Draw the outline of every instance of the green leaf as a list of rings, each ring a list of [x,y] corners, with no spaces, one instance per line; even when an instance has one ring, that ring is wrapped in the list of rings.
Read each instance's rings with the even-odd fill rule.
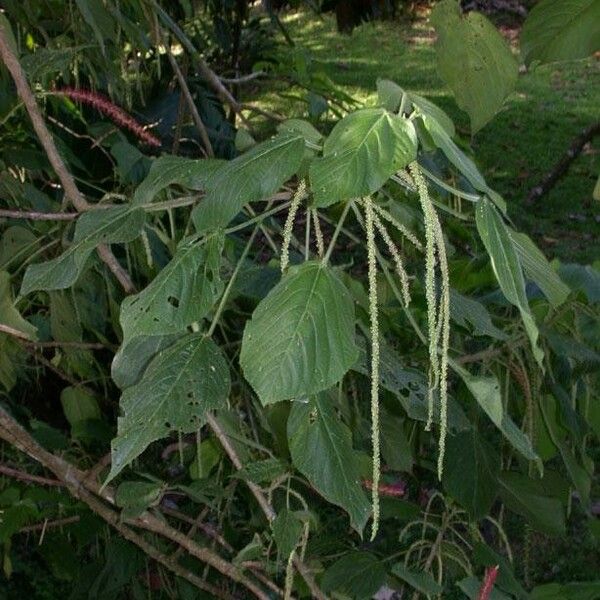
[[[218,346],[202,334],[188,334],[155,356],[140,382],[126,389],[121,397],[120,405],[123,416],[118,419],[118,433],[112,444],[112,466],[107,482],[113,479],[127,465],[138,456],[154,441],[166,437],[173,429],[185,433],[195,432],[203,424],[206,412],[224,406],[230,391],[230,376],[228,366]]]
[[[589,265],[585,266],[576,264],[564,264],[559,266],[559,274],[562,280],[574,291],[582,291],[589,303],[594,304],[600,302],[600,271],[593,266]]]
[[[17,309],[15,308],[10,287],[10,274],[4,271],[0,271],[0,323],[4,324],[20,332],[26,337],[32,340],[37,340],[37,328],[23,318]]]
[[[523,269],[526,276],[537,284],[551,304],[556,308],[562,304],[567,298],[570,292],[569,288],[562,281],[543,254],[529,237],[523,233],[519,233],[507,228],[511,239],[516,250]]]
[[[4,229],[0,241],[0,269],[7,269],[18,260],[20,261],[24,259],[27,253],[34,251],[39,244],[39,240],[33,232],[21,226],[12,226]]]
[[[500,494],[507,507],[526,518],[534,528],[544,533],[561,536],[565,534],[565,518],[561,502],[556,498],[545,495],[540,485],[534,480],[515,472],[503,472],[498,478],[500,489]]]
[[[409,98],[416,110],[427,119],[434,122],[440,126],[449,138],[455,137],[455,128],[452,119],[440,108],[435,104],[427,99],[413,92],[409,92]]]
[[[393,112],[398,112],[401,103],[402,97],[405,92],[398,84],[393,81],[385,79],[377,79],[376,85],[378,97],[378,104],[388,111]]]
[[[476,542],[473,546],[472,555],[476,563],[484,567],[492,567],[498,565],[499,567],[496,581],[498,585],[518,598],[523,600],[527,600],[528,594],[516,578],[511,563],[503,556],[498,554],[483,542]]]
[[[219,463],[223,455],[222,448],[214,438],[210,438],[201,442],[200,446],[197,449],[197,454],[189,469],[190,477],[195,480],[207,478],[211,472]]]
[[[390,176],[416,158],[417,140],[413,124],[402,117],[391,114],[382,108],[368,108],[351,113],[336,124],[323,146],[323,157],[313,160],[310,166],[310,179],[316,206],[326,207],[339,201],[368,195],[380,189]]]
[[[404,430],[404,419],[388,412],[382,408],[382,414],[380,434],[381,454],[386,465],[393,470],[400,471],[411,472],[413,467],[413,458],[411,445],[407,436]]]
[[[554,583],[537,586],[531,591],[530,600],[597,600],[600,596],[600,581],[592,581],[590,582],[579,582],[564,584],[560,584]]]
[[[490,200],[483,198],[476,205],[476,223],[479,234],[490,257],[493,269],[501,289],[507,300],[519,309],[527,333],[529,337],[535,359],[542,369],[544,353],[538,344],[539,332],[533,316],[528,305],[525,289],[525,283],[521,266],[510,232]]]
[[[141,233],[145,220],[145,212],[141,209],[124,206],[114,208],[93,210],[85,213],[78,218],[76,226],[72,245],[62,254],[56,258],[43,263],[31,265],[27,268],[23,280],[20,294],[24,295],[37,290],[54,290],[67,288],[73,285],[83,270],[88,259],[94,248],[100,244],[123,243],[129,242],[136,238]]]
[[[204,189],[210,177],[227,162],[213,159],[196,160],[178,156],[164,155],[153,161],[147,176],[137,188],[133,198],[133,204],[137,206],[150,204],[158,193],[169,186],[175,184],[188,188],[199,190]]]
[[[350,516],[352,526],[357,532],[361,533],[370,515],[371,507],[366,494],[361,485],[361,476],[360,469],[361,455],[353,449],[350,430],[337,416],[330,397],[326,394],[320,394],[311,398],[309,402],[295,401],[292,405],[287,427],[289,446],[293,464],[326,500],[343,508]]]
[[[319,144],[321,141],[323,136],[309,121],[293,118],[294,119],[289,119],[280,124],[277,129],[281,133],[286,133],[292,135],[301,135],[304,139],[306,141],[313,144]]]
[[[479,593],[483,582],[474,576],[469,576],[457,582],[456,584],[466,595],[471,600],[478,600],[480,597]],[[511,600],[511,597],[498,589],[495,585],[488,598],[488,600]]]
[[[495,376],[475,376],[454,364],[453,368],[460,376],[483,410],[516,450],[527,459],[535,461],[541,474],[543,467],[542,462],[534,450],[530,440],[526,435],[514,422],[504,409],[499,382]]]
[[[533,61],[539,61],[543,63],[583,58],[592,54],[600,48],[600,2],[596,0],[542,0],[533,7],[523,26],[520,39],[522,55],[525,63],[529,64]]]
[[[354,363],[358,355],[354,340],[355,326],[354,304],[346,288],[331,268],[319,262],[305,262],[285,276],[258,305],[244,331],[240,361],[245,376],[259,397],[263,405],[313,394],[329,388],[340,380]]]
[[[476,190],[487,192],[489,188],[484,178],[477,168],[474,162],[457,146],[441,123],[432,114],[425,114],[422,118],[423,124],[430,135],[434,143],[444,154],[448,160],[467,180]]]
[[[384,585],[386,578],[386,570],[382,562],[372,553],[355,551],[347,554],[338,560],[325,571],[322,582],[322,589],[326,592],[338,591],[356,600],[368,600]]]
[[[435,581],[430,573],[422,571],[416,571],[408,569],[403,563],[396,563],[392,568],[392,573],[407,583],[415,589],[429,596],[439,595],[444,589]]]
[[[117,506],[123,510],[122,518],[135,518],[160,499],[163,491],[163,485],[159,482],[123,482],[118,487],[115,494],[115,502]]]
[[[105,53],[105,40],[114,40],[116,35],[117,29],[113,20],[110,14],[101,2],[93,0],[76,0],[76,3],[84,19],[93,31],[103,54]]]
[[[19,52],[12,28],[9,21],[4,14],[5,13],[0,13],[0,26],[7,41],[9,46],[15,55],[15,56],[19,56]]]
[[[298,544],[303,531],[303,524],[291,510],[283,509],[278,514],[271,524],[274,539],[277,545],[279,559],[286,561]]]
[[[480,434],[475,428],[448,437],[446,445],[446,459],[442,479],[445,490],[468,511],[471,518],[476,521],[484,517],[491,507],[497,495],[496,484],[496,478],[500,465],[499,457],[495,451]]]
[[[471,327],[472,334],[476,336],[486,335],[499,340],[504,340],[508,339],[508,335],[494,325],[491,319],[490,314],[484,305],[473,299],[461,294],[452,288],[450,294],[450,304],[451,318],[460,326],[467,327],[467,322]]]
[[[271,482],[285,473],[288,468],[282,461],[276,458],[270,458],[262,460],[250,462],[245,464],[243,469],[239,470],[237,475],[242,478],[257,484]]]
[[[90,394],[81,388],[73,387],[67,387],[62,390],[60,397],[61,402],[65,416],[72,428],[77,426],[84,421],[101,420],[101,412],[97,400]]]
[[[303,137],[297,134],[279,134],[271,140],[258,144],[246,153],[225,164],[210,177],[207,186],[208,192],[205,198],[192,212],[193,222],[198,232],[202,233],[226,226],[245,204],[266,198],[278,191],[282,184],[298,171],[304,154],[305,141]]]
[[[442,78],[451,89],[460,108],[466,111],[470,118],[473,132],[477,132],[492,118],[501,107],[505,99],[514,89],[518,75],[518,64],[511,51],[499,32],[482,14],[472,11],[465,15],[461,14],[459,3],[455,0],[443,0],[437,4],[431,15],[431,20],[439,37],[435,45],[438,71]]]
[[[116,385],[122,390],[138,382],[151,359],[156,354],[171,344],[181,336],[177,334],[163,336],[140,336],[132,339],[121,345],[118,351],[115,355],[111,365],[111,376]]]
[[[183,332],[191,323],[199,321],[204,317],[222,293],[223,283],[220,277],[220,267],[223,236],[211,236],[203,245],[194,237],[185,239],[178,245],[177,250],[169,263],[144,290],[135,295],[128,297],[122,302],[120,320],[125,342],[139,336],[153,336]]]

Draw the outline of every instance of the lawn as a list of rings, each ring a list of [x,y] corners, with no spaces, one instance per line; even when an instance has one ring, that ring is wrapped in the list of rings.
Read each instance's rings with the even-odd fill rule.
[[[519,228],[531,234],[547,255],[568,262],[591,262],[600,259],[600,206],[591,196],[600,168],[599,140],[579,156],[563,179],[531,209],[523,203],[528,193],[566,150],[575,136],[600,116],[600,59],[596,57],[589,60],[541,67],[520,75],[516,91],[509,97],[503,110],[471,140],[468,118],[456,105],[451,95],[437,74],[435,64],[434,35],[424,16],[413,20],[365,23],[348,36],[337,33],[333,15],[317,16],[307,11],[289,12],[283,19],[297,45],[308,49],[327,75],[359,101],[369,104],[375,102],[375,85],[378,78],[390,79],[435,101],[450,114],[464,140],[470,143],[477,162],[491,186],[501,193],[508,202],[511,217]],[[259,97],[264,105],[289,115],[290,104],[276,95],[270,83],[261,90]],[[518,31],[506,29],[507,37],[514,39]]]

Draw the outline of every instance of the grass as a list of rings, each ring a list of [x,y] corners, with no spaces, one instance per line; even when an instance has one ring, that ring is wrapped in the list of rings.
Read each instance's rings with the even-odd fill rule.
[[[401,85],[428,97],[449,113],[463,138],[470,142],[476,161],[492,187],[502,194],[508,202],[510,215],[520,229],[532,235],[547,255],[568,262],[591,262],[600,259],[600,205],[591,198],[600,169],[599,145],[586,149],[571,166],[567,175],[531,209],[523,203],[528,193],[566,150],[575,136],[598,117],[600,102],[600,62],[598,58],[547,66],[520,75],[516,91],[508,99],[502,111],[470,141],[468,116],[458,108],[436,71],[433,33],[426,20],[364,23],[348,37],[337,33],[332,15],[316,16],[306,11],[290,12],[284,20],[298,46],[309,49],[320,69],[357,100],[369,104],[376,101],[375,89],[377,78],[392,79]],[[259,98],[263,105],[287,115],[295,109],[303,110],[302,105],[290,105],[289,99],[282,99],[271,84],[260,93]]]

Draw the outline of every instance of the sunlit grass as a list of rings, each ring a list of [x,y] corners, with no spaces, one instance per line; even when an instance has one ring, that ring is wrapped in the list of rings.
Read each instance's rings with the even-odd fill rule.
[[[522,202],[530,190],[568,147],[573,137],[598,118],[600,102],[600,60],[590,60],[542,67],[520,76],[517,89],[507,101],[505,107],[472,141],[473,152],[489,183],[506,197],[511,216],[520,227],[534,236],[547,254],[568,261],[594,261],[600,257],[600,205],[592,200],[592,190],[600,169],[598,145],[585,151],[571,167],[568,175],[532,210],[523,207]],[[362,24],[349,36],[337,33],[333,15],[317,16],[305,10],[284,15],[284,21],[297,45],[310,51],[317,69],[324,73],[362,104],[372,104],[376,98],[375,86],[378,78],[388,78],[435,101],[451,115],[464,139],[470,140],[468,117],[459,110],[436,72],[432,30],[424,20],[380,21]],[[277,91],[305,93],[269,83],[259,94],[259,103],[286,116],[307,116],[305,104],[280,98]]]

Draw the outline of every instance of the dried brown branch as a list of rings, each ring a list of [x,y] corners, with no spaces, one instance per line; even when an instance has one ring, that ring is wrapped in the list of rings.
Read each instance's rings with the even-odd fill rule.
[[[52,221],[67,221],[76,219],[80,215],[77,213],[45,213],[33,211],[25,211],[4,209],[0,209],[0,218],[7,218],[31,220]]]
[[[531,190],[526,200],[526,205],[532,205],[552,189],[552,188],[567,172],[571,164],[579,155],[582,151],[585,145],[592,140],[595,136],[600,135],[600,121],[592,124],[582,131],[572,142],[568,150],[543,178],[540,183]]]
[[[87,202],[79,190],[72,176],[68,170],[59,153],[52,137],[45,123],[35,98],[30,88],[23,70],[8,41],[6,31],[0,27],[0,54],[15,83],[18,94],[25,106],[32,122],[33,127],[62,185],[65,195],[79,212],[85,210],[89,207]],[[102,244],[96,249],[99,255],[116,277],[126,293],[134,292],[134,286],[128,274],[121,266],[108,246]]]
[[[207,421],[209,425],[236,469],[237,470],[242,470],[243,466],[239,457],[230,442],[229,439],[216,418],[212,414],[207,414]],[[294,566],[303,578],[310,590],[313,597],[319,600],[326,600],[326,597],[317,584],[311,572],[301,559],[296,554],[293,560]],[[254,496],[266,517],[270,523],[277,515],[260,487],[251,481],[246,479],[245,482]]]
[[[34,475],[8,466],[0,463],[0,474],[18,480],[45,486],[61,487],[65,484],[58,480]]]
[[[79,522],[80,518],[78,515],[74,515],[74,516],[61,519],[54,520],[52,521],[46,520],[41,523],[39,523],[21,528],[18,533],[31,533],[39,531],[43,532],[51,528],[63,527],[63,526]]]
[[[114,504],[114,491],[109,488],[102,488],[99,483],[89,477],[87,473],[80,470],[64,460],[41,447],[4,409],[0,408],[0,438],[11,445],[25,453],[53,473],[61,483],[67,487],[72,495],[83,501],[95,512],[118,531],[126,539],[137,545],[150,557],[202,589],[206,589],[206,583],[192,573],[186,570],[163,554],[120,520],[119,513],[108,507],[105,503]],[[182,547],[192,556],[215,569],[228,578],[242,585],[260,600],[268,600],[269,596],[250,580],[234,565],[207,548],[201,547],[182,533],[150,513],[146,512],[136,519],[127,521],[128,524],[159,535]],[[211,587],[211,593],[215,593],[216,588]],[[201,581],[204,587],[200,586]]]

